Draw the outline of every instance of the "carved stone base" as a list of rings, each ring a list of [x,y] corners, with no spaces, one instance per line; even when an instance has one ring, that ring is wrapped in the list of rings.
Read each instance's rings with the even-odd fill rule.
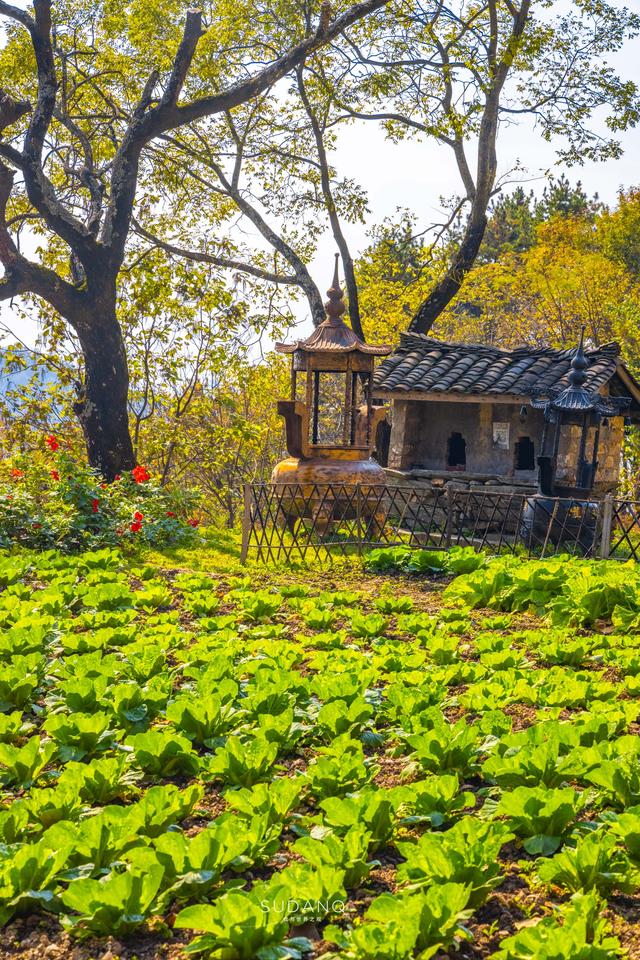
[[[386,481],[384,469],[375,461],[371,459],[364,460],[324,458],[300,459],[291,457],[276,464],[270,481],[275,484],[300,484],[310,489],[314,484],[338,484],[353,485],[357,484],[376,485],[384,485]]]

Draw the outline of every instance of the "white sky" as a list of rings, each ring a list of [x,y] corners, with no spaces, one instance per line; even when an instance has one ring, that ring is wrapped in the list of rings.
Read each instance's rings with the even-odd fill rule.
[[[361,184],[368,194],[370,212],[367,225],[344,225],[353,255],[368,245],[367,227],[395,214],[398,207],[407,207],[416,214],[419,230],[441,218],[440,198],[460,193],[460,180],[449,149],[430,143],[410,141],[398,145],[386,141],[374,123],[362,122],[343,130],[333,162],[340,176],[351,177]],[[528,117],[517,125],[502,126],[498,141],[499,176],[519,165],[525,169],[516,175],[527,189],[542,191],[545,171],[552,170],[557,177],[564,171],[572,183],[580,179],[588,195],[597,192],[605,203],[614,203],[619,186],[640,185],[640,127],[619,135],[625,152],[620,159],[599,164],[588,162],[581,167],[565,168],[555,166],[554,147],[541,139]],[[334,242],[330,235],[326,234],[321,239],[318,251],[309,267],[323,294],[329,284],[333,267]],[[623,78],[633,80],[640,86],[640,38],[629,42],[613,63]],[[16,320],[8,305],[3,305],[2,318],[24,340],[32,342],[34,331]],[[301,299],[294,312],[300,317],[300,333],[310,326],[306,301]],[[640,0],[630,0],[626,6],[640,14]]]

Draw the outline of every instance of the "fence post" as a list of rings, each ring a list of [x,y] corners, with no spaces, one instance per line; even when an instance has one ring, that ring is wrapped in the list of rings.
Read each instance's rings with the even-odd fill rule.
[[[606,559],[610,557],[613,512],[613,499],[610,493],[606,494],[601,504],[601,513],[602,517],[601,528],[601,536],[599,554],[600,558]]]
[[[446,521],[445,544],[445,548],[449,549],[452,544],[453,515],[455,492],[450,482],[445,488],[446,502]]]
[[[243,484],[244,506],[242,528],[242,542],[240,559],[242,564],[246,563],[248,552],[251,527],[251,496],[252,492],[250,483]]]
[[[542,547],[540,558],[544,557],[549,540],[552,533],[554,524],[555,524],[560,502],[560,498],[554,498],[554,503],[547,527],[546,533]],[[534,510],[534,521],[535,519],[535,508]]]
[[[356,519],[357,541],[357,555],[361,557],[363,550],[362,512],[361,493],[361,487],[359,483],[356,486]]]

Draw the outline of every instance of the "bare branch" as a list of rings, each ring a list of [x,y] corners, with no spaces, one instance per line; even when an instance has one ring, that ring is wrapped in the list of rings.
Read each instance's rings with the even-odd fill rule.
[[[34,20],[26,11],[7,3],[3,0],[0,3],[0,15],[8,17],[20,23],[28,29],[31,30],[31,28],[35,26]]]
[[[31,104],[27,101],[17,101],[13,98],[5,91],[0,88],[0,133],[10,126],[31,110]]]
[[[6,274],[10,275],[15,269],[20,259],[20,255],[8,229],[6,217],[6,210],[13,186],[14,174],[5,164],[0,163],[0,260],[5,268]]]
[[[23,150],[10,152],[8,145],[2,145],[2,155],[22,171],[29,200],[42,216],[47,225],[72,247],[81,260],[94,252],[93,242],[86,229],[63,205],[56,196],[53,186],[45,174],[42,165],[43,146],[55,109],[57,89],[57,81],[51,35],[51,19],[50,0],[34,0],[35,19],[5,2],[0,3],[0,15],[9,16],[25,26],[29,32],[36,61],[38,82],[37,99],[24,140]]]
[[[91,205],[86,225],[89,232],[95,236],[98,229],[102,213],[102,206],[104,187],[96,175],[92,147],[90,139],[78,125],[67,115],[56,109],[54,115],[79,142],[82,150],[85,165],[77,172],[78,178],[83,185],[87,187],[91,200]]]
[[[297,285],[299,279],[295,276],[285,275],[268,271],[251,264],[231,258],[220,256],[206,252],[189,250],[161,239],[146,229],[133,218],[132,224],[136,233],[146,239],[157,247],[172,255],[195,262],[208,263],[226,269],[236,270],[276,284]]]
[[[160,103],[160,108],[171,107],[176,105],[194,56],[198,41],[202,35],[202,12],[198,10],[188,10],[182,39],[175,57],[170,77]]]
[[[227,111],[258,96],[302,62],[311,53],[331,41],[349,26],[368,14],[384,6],[389,0],[363,0],[351,7],[331,24],[326,25],[327,11],[325,6],[318,30],[252,77],[234,84],[217,94],[201,98],[179,107],[176,102],[196,49],[200,33],[200,16],[193,11],[188,14],[181,43],[177,51],[167,91],[156,106],[148,109],[155,80],[152,75],[121,144],[113,165],[111,199],[103,231],[103,242],[110,247],[111,270],[117,269],[121,264],[134,201],[140,155],[145,145],[155,137],[203,117]]]
[[[25,138],[24,155],[28,162],[34,166],[40,162],[44,140],[50,124],[55,106],[57,91],[57,81],[53,49],[51,41],[51,17],[50,0],[34,0],[35,19],[28,27],[36,60],[38,81],[38,95],[31,122]]]
[[[347,290],[349,315],[352,328],[358,337],[364,339],[359,307],[358,291],[353,262],[346,237],[343,231],[333,195],[328,158],[324,142],[323,128],[307,94],[302,67],[296,71],[298,88],[301,100],[310,122],[320,166],[320,175],[321,187],[333,236],[340,252]]]
[[[222,185],[226,194],[233,200],[239,209],[269,243],[292,267],[298,284],[304,292],[308,299],[314,323],[321,323],[325,316],[322,296],[313,280],[305,263],[289,243],[270,226],[259,211],[250,202],[240,189],[236,182],[235,186],[225,175],[223,170],[210,155],[204,156],[189,147],[173,136],[166,134],[163,139],[183,150],[213,171]],[[242,139],[238,138],[235,145],[240,152]]]
[[[252,99],[268,89],[303,62],[309,55],[340,35],[345,29],[369,14],[385,6],[390,0],[363,0],[350,7],[333,22],[325,26],[326,16],[322,14],[318,30],[253,76],[237,83],[216,94],[198,99],[169,111],[164,111],[159,107],[148,115],[149,134],[153,136],[204,117],[230,110]]]
[[[4,163],[0,163],[0,259],[5,269],[5,275],[0,284],[0,300],[6,300],[23,293],[30,292],[40,296],[66,317],[74,325],[82,308],[82,295],[70,284],[62,279],[50,269],[27,260],[19,251],[14,242],[9,231],[6,218],[6,210],[13,186],[14,174]]]
[[[501,93],[526,26],[529,14],[531,0],[523,0],[513,19],[513,24],[502,55],[498,59],[498,26],[495,0],[489,0],[490,34],[488,48],[491,81],[485,93],[485,101],[478,135],[477,158],[477,168],[469,215],[460,245],[443,277],[438,281],[418,309],[410,325],[412,331],[424,333],[430,330],[435,320],[457,294],[467,274],[473,266],[482,242],[486,228],[488,204],[493,194],[497,168],[496,143]],[[462,175],[464,166],[459,169]]]
[[[111,177],[111,196],[105,219],[101,237],[103,245],[108,248],[111,272],[115,275],[122,262],[126,240],[131,220],[137,182],[139,159],[145,140],[142,130],[146,112],[152,100],[154,90],[159,78],[157,71],[153,71],[147,81],[130,123],[114,158]]]
[[[16,169],[23,171],[25,163],[22,153],[9,144],[0,142],[0,156],[11,164]]]

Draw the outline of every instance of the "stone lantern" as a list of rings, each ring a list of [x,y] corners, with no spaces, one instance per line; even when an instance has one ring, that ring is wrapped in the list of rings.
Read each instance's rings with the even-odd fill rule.
[[[530,547],[537,543],[546,547],[547,540],[555,545],[566,542],[573,545],[573,549],[585,554],[593,552],[597,532],[598,506],[592,498],[598,463],[600,428],[604,419],[621,415],[631,398],[606,396],[598,391],[585,388],[588,361],[584,351],[584,326],[579,344],[572,359],[568,386],[550,396],[531,399],[531,406],[544,411],[544,425],[538,462],[538,493],[525,502],[521,523],[521,537]],[[562,437],[568,450],[564,457],[575,468],[569,477],[558,477],[558,454]]]
[[[391,347],[366,345],[342,320],[345,307],[338,277],[338,255],[325,309],[326,318],[309,337],[291,344],[276,344],[276,351],[291,356],[291,399],[278,401],[278,411],[285,420],[288,458],[274,467],[272,482],[276,484],[300,484],[306,487],[315,484],[384,484],[384,470],[370,457],[378,423],[385,417],[385,408],[372,408],[372,384],[375,359],[390,353]]]
[[[598,464],[598,455],[601,423],[608,417],[619,417],[631,402],[629,397],[618,397],[606,396],[595,390],[585,389],[586,373],[589,364],[584,351],[584,325],[579,344],[571,363],[568,387],[550,397],[531,400],[531,405],[544,411],[545,422],[541,443],[541,452],[538,458],[539,476],[539,494],[548,497],[573,498],[585,498],[590,496],[593,490]],[[559,445],[563,432],[574,435],[577,441],[570,449],[575,458],[574,482],[558,482],[557,474]]]

